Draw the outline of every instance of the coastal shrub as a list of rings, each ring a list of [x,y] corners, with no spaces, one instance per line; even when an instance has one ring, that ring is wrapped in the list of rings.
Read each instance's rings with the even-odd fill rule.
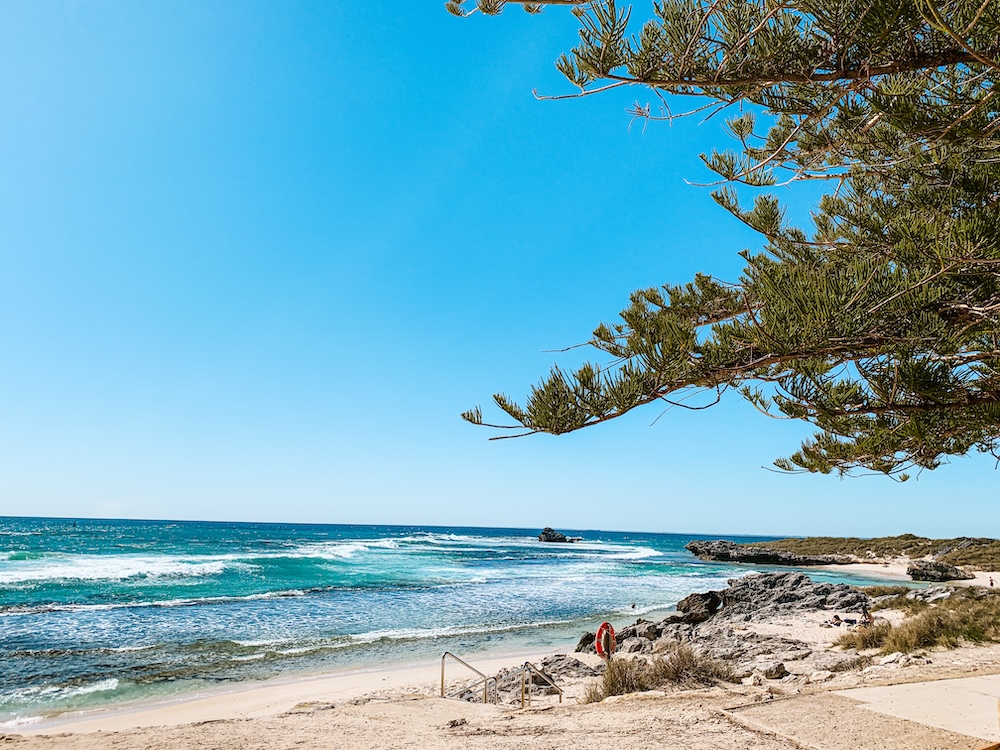
[[[882,620],[870,628],[857,628],[845,634],[837,641],[837,645],[860,650],[878,648],[887,653],[899,651],[904,653],[937,646],[953,648],[964,642],[980,643],[1000,640],[1000,594],[977,587],[960,588],[949,597],[930,604],[912,605],[912,600],[902,599],[897,608],[910,607],[911,614],[896,627]]]
[[[613,695],[620,695],[647,690],[653,687],[649,678],[649,667],[645,660],[619,657],[608,660],[600,685],[602,694],[602,698]]]
[[[961,589],[947,599],[941,600],[895,627],[883,646],[885,650],[907,652],[917,649],[938,646],[953,648],[962,642],[981,643],[1000,640],[1000,595],[971,587],[966,589]]]
[[[605,696],[600,683],[596,682],[588,684],[582,696],[579,698],[579,702],[585,704],[594,703],[602,701]]]
[[[619,657],[609,661],[601,679],[588,686],[580,700],[584,703],[598,702],[609,696],[649,690],[669,685],[692,687],[712,685],[719,681],[730,681],[734,680],[732,670],[725,663],[699,653],[688,645],[679,645],[666,656],[657,657],[650,662],[640,658],[635,659]]]
[[[858,627],[848,631],[838,638],[834,645],[862,650],[881,648],[893,627],[889,622],[882,620],[868,627]]]
[[[660,685],[667,683],[688,686],[712,685],[719,681],[734,681],[733,671],[725,662],[700,654],[688,645],[679,645],[668,656],[656,658],[650,666],[653,684]]]

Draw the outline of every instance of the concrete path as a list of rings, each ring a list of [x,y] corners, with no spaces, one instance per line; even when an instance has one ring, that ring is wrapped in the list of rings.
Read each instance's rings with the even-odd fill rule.
[[[1000,675],[983,676],[915,683],[881,687],[858,688],[839,691],[835,693],[862,702],[863,707],[875,712],[990,741],[1000,741]]]

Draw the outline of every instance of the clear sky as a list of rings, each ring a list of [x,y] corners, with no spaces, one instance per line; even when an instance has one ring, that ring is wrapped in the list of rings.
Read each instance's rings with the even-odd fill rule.
[[[1000,535],[993,460],[969,456],[901,485],[887,479],[780,475],[762,468],[795,449],[808,427],[761,417],[738,398],[706,412],[642,410],[612,423],[570,435],[494,442],[458,415],[502,391],[520,399],[552,364],[577,362],[549,351],[584,341],[598,322],[613,319],[634,288],[689,280],[697,270],[735,281],[741,267],[738,250],[759,247],[761,240],[709,200],[708,189],[685,183],[708,180],[697,154],[727,144],[718,121],[630,126],[625,106],[653,98],[639,89],[573,101],[538,102],[530,91],[568,92],[552,61],[575,43],[575,19],[559,8],[533,18],[513,6],[500,18],[455,19],[435,0],[396,2],[9,0],[0,11],[0,514],[362,523],[536,526],[717,533]],[[782,192],[803,216],[814,196]]]

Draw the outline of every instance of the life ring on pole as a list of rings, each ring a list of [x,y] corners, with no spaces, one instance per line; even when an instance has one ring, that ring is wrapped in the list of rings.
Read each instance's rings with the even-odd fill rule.
[[[595,639],[595,646],[597,654],[607,659],[612,655],[616,647],[615,633],[612,625],[608,622],[603,622],[598,628]]]

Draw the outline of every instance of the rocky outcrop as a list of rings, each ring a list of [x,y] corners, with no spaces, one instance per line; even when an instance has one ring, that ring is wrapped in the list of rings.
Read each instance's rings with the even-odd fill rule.
[[[679,601],[676,606],[678,611],[686,615],[685,622],[702,622],[708,619],[717,612],[723,603],[723,598],[720,592],[711,591],[709,592],[692,594]]]
[[[720,592],[724,602],[719,614],[728,619],[766,619],[778,614],[795,611],[834,610],[850,612],[859,612],[863,606],[870,606],[870,600],[866,594],[845,584],[815,583],[804,573],[788,572],[749,575],[742,578],[728,581],[729,588]]]
[[[723,660],[733,666],[734,675],[741,678],[779,679],[788,673],[785,663],[804,662],[814,671],[833,670],[841,667],[828,659],[829,654],[814,653],[812,647],[803,642],[778,636],[765,636],[746,628],[746,621],[761,621],[799,611],[836,611],[842,613],[858,612],[872,603],[865,594],[844,584],[816,583],[801,572],[755,574],[730,580],[726,589],[689,595],[678,603],[679,614],[669,616],[656,623],[641,619],[617,632],[618,650],[624,653],[665,653],[680,643],[688,644],[710,657]],[[594,653],[594,633],[585,633],[576,651]],[[848,662],[857,657],[845,657]]]
[[[579,541],[579,537],[568,537],[560,532],[556,531],[550,527],[545,527],[542,532],[538,535],[538,540],[542,542],[555,543],[569,543]]]
[[[753,545],[739,544],[726,540],[694,540],[685,545],[687,549],[700,559],[714,561],[772,565],[802,566],[840,564],[850,564],[856,562],[853,557],[845,555],[800,555],[782,550]]]
[[[911,562],[907,569],[907,573],[913,580],[935,582],[943,582],[953,580],[973,579],[975,576],[953,565],[939,561],[931,561],[919,560]]]

